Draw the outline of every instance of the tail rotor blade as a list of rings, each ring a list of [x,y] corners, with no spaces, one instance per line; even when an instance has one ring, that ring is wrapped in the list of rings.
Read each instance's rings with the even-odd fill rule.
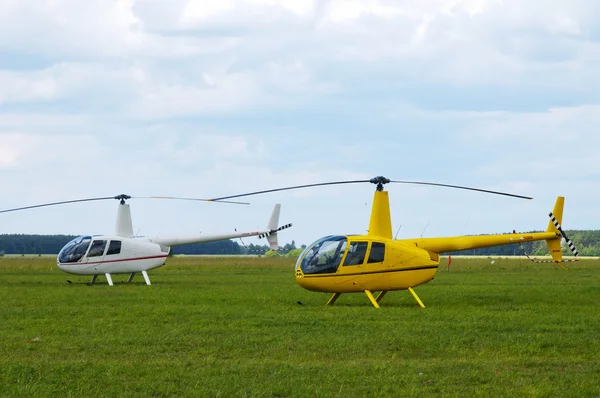
[[[292,227],[292,223],[291,223],[284,225],[280,227],[276,230],[278,232],[288,228]]]
[[[284,225],[276,229],[273,229],[267,232],[263,233],[257,236],[260,238],[260,239],[268,237],[278,232],[288,228],[292,227],[293,224],[291,223]]]
[[[555,217],[552,212],[548,214],[550,218],[553,223],[558,231],[560,232],[562,236],[565,240],[569,248],[572,252],[575,257],[579,256],[578,255],[578,252],[573,243],[568,237],[562,228],[562,227]]]

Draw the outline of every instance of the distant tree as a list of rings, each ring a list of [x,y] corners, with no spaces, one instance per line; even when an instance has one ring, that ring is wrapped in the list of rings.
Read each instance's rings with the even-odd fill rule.
[[[300,248],[296,248],[287,253],[286,257],[297,258],[298,258],[303,251],[304,250]]]
[[[282,250],[285,252],[289,252],[295,249],[296,249],[295,242],[293,241],[290,243],[288,243],[283,246]]]

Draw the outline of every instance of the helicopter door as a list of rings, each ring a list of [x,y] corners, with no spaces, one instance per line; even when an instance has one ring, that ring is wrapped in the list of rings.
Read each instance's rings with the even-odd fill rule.
[[[380,263],[384,262],[385,256],[385,243],[377,242],[373,242],[371,246],[371,250],[370,250],[367,263],[369,264],[374,263]]]
[[[107,256],[112,255],[116,255],[121,253],[122,242],[118,240],[111,240],[109,244],[108,250],[107,250],[105,255]]]
[[[351,242],[349,247],[348,252],[344,261],[343,266],[361,266],[364,262],[365,257],[367,250],[368,242]]]
[[[93,240],[87,255],[88,259],[88,261],[94,262],[98,262],[102,261],[107,241],[105,240]]]

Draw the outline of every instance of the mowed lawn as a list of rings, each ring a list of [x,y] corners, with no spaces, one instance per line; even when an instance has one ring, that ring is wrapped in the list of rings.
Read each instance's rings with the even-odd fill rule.
[[[391,292],[383,299],[379,310],[373,308],[364,294],[343,294],[333,307],[325,306],[329,295],[305,291],[296,284],[293,275],[294,260],[282,258],[171,258],[165,267],[149,272],[153,286],[145,286],[141,275],[131,284],[125,283],[127,275],[114,276],[115,286],[110,288],[102,276],[94,287],[84,284],[89,278],[65,274],[57,270],[54,258],[36,257],[0,258],[0,396],[103,396],[318,397],[377,396],[600,397],[600,260],[585,260],[572,264],[567,272],[552,264],[533,264],[526,260],[454,258],[449,270],[445,258],[434,281],[415,289],[427,308],[422,310],[407,291]]]

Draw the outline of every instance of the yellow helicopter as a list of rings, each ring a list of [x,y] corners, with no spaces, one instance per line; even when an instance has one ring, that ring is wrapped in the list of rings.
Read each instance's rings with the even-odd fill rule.
[[[394,181],[381,176],[368,180],[340,181],[305,185],[274,189],[211,199],[216,201],[264,193],[317,186],[369,182],[377,186],[374,197],[367,235],[348,235],[326,236],[307,246],[298,259],[295,268],[295,277],[298,284],[307,290],[320,292],[333,293],[327,304],[332,305],[344,293],[364,292],[375,308],[380,308],[379,303],[387,292],[395,290],[408,290],[422,308],[426,308],[413,288],[433,280],[439,266],[441,253],[542,240],[546,241],[554,263],[563,262],[561,247],[561,237],[565,238],[574,255],[578,255],[577,251],[561,227],[564,203],[564,197],[558,197],[546,232],[501,234],[495,235],[405,239],[401,240],[393,239],[388,192],[383,189],[384,184],[395,183],[429,185],[461,189],[528,199],[533,198],[503,192],[453,185],[414,181]],[[375,298],[373,292],[380,292]]]

